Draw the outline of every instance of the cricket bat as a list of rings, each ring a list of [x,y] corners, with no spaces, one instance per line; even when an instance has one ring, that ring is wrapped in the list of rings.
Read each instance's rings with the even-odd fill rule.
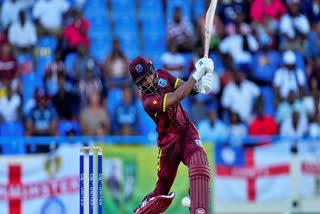
[[[217,3],[217,0],[211,0],[209,7],[206,13],[205,25],[204,34],[205,38],[204,47],[204,57],[208,57],[211,35],[213,24],[214,17]]]
[[[218,0],[211,0],[210,4],[207,10],[206,14],[204,30],[204,40],[205,38],[204,45],[204,57],[208,58],[211,35],[213,24],[214,17],[217,3]],[[203,88],[201,92],[203,94],[207,91],[211,90],[208,88]]]

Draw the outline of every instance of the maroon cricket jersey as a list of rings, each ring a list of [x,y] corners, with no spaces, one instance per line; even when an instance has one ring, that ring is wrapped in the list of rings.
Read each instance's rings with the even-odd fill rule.
[[[158,146],[163,148],[170,144],[174,142],[175,138],[180,135],[181,131],[186,128],[187,124],[191,122],[190,121],[185,111],[180,103],[175,104],[167,109],[165,109],[165,105],[167,94],[168,93],[175,91],[177,84],[179,79],[175,77],[163,69],[158,69],[158,88],[155,94],[148,95],[141,93],[141,100],[144,108],[147,113],[153,120],[156,124],[156,129],[158,133]]]

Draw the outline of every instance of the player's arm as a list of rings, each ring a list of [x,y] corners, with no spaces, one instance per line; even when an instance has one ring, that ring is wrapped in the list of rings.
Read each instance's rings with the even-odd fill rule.
[[[171,106],[181,101],[186,97],[189,95],[197,81],[207,72],[213,72],[213,62],[211,59],[207,58],[201,58],[196,64],[197,70],[188,81],[184,83],[182,82],[180,86],[173,92],[165,94],[165,96],[163,102],[163,111],[164,111]],[[179,84],[180,80],[178,83]]]
[[[175,85],[175,89],[177,89],[185,83],[186,82],[182,80],[177,78],[177,80],[175,81],[177,81]],[[189,94],[190,95],[197,95],[195,94],[200,93],[194,89],[196,88],[194,86],[193,88]]]

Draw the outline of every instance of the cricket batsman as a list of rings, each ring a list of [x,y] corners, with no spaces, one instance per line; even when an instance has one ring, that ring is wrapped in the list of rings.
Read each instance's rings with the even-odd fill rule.
[[[159,148],[157,171],[158,178],[155,189],[144,198],[141,205],[133,211],[136,214],[156,214],[163,213],[170,205],[175,195],[173,192],[169,194],[170,189],[174,181],[178,167],[181,161],[188,167],[190,183],[190,213],[195,214],[207,214],[209,202],[209,191],[210,171],[207,156],[204,150],[198,133],[193,123],[191,123],[186,112],[180,103],[186,96],[196,94],[200,92],[205,94],[211,91],[213,82],[212,77],[212,73],[214,68],[213,61],[206,57],[199,59],[195,65],[196,70],[187,82],[175,77],[165,70],[161,69],[156,70],[151,60],[141,56],[134,58],[129,67],[130,73],[133,80],[141,92],[141,101],[146,112],[153,120],[156,124],[156,129],[158,133],[158,137],[157,144]]]

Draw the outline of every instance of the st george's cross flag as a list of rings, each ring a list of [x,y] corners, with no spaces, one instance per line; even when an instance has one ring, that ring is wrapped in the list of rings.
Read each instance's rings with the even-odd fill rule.
[[[79,166],[78,162],[80,145],[64,145],[59,147],[55,154],[47,155],[47,154],[23,156],[22,159],[17,158],[13,161],[8,161],[3,155],[0,159],[0,214],[42,214],[46,213],[65,214],[70,214],[79,213]]]
[[[278,144],[272,144],[267,146],[252,148],[245,148],[239,147],[218,145],[215,150],[215,178],[214,176],[215,195],[216,199],[222,201],[266,201],[282,199],[288,199],[290,194],[290,152],[289,145],[285,143]]]
[[[301,197],[311,197],[320,194],[319,190],[320,188],[320,145],[318,139],[306,139],[300,141],[297,145],[298,150],[299,166],[299,192]]]

